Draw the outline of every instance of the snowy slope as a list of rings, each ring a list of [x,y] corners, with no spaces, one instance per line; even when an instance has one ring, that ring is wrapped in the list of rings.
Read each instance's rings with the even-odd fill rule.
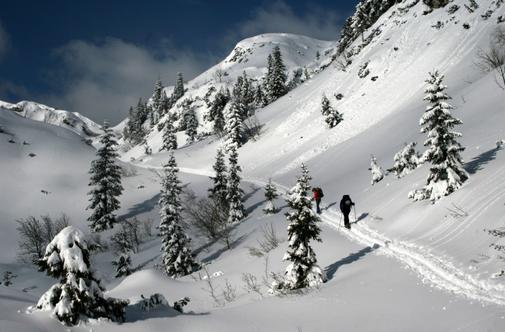
[[[471,13],[463,7],[466,1],[453,1],[461,7],[456,13],[450,15],[444,7],[424,16],[425,6],[419,2],[407,11],[398,11],[406,4],[398,4],[383,15],[373,28],[380,26],[382,33],[352,58],[352,64],[343,71],[336,64],[331,66],[282,98],[258,112],[260,123],[264,124],[262,136],[256,141],[247,143],[240,151],[240,159],[246,178],[264,181],[270,177],[287,187],[293,184],[301,162],[307,162],[315,183],[323,185],[328,203],[334,204],[347,192],[358,202],[358,216],[363,215],[363,233],[369,228],[392,239],[401,240],[419,252],[430,252],[442,262],[453,264],[464,272],[491,284],[503,283],[491,277],[504,266],[496,252],[488,246],[495,240],[484,230],[504,226],[503,207],[505,188],[502,180],[505,162],[500,150],[496,150],[495,142],[503,137],[504,114],[502,110],[504,95],[494,81],[494,74],[482,73],[475,65],[477,50],[488,47],[489,37],[497,26],[497,17],[505,13],[505,6],[501,6],[487,19],[483,16],[488,10],[496,8],[496,1],[482,1],[478,10]],[[424,81],[435,68],[445,74],[456,116],[464,120],[462,144],[468,148],[463,154],[471,178],[460,191],[432,206],[429,202],[414,203],[407,199],[408,192],[423,185],[427,175],[427,165],[400,181],[390,176],[376,186],[371,187],[369,170],[370,154],[374,154],[384,168],[390,167],[395,153],[399,151],[404,142],[417,141],[421,149],[425,137],[419,133],[418,123],[426,104],[423,100]],[[216,149],[222,141],[210,139],[181,149],[176,154],[180,165],[204,174],[210,171]],[[339,102],[334,98],[330,101],[344,116],[344,122],[331,131],[327,129],[320,114],[320,101],[323,93],[330,97],[341,92],[345,97]],[[142,158],[141,164],[157,166],[167,157],[165,153]],[[365,79],[358,76],[359,68],[367,61],[370,73]],[[453,212],[456,206],[463,209],[468,216],[459,216]],[[437,22],[444,23],[439,30]],[[333,209],[338,219],[337,207]],[[462,26],[469,23],[469,30]]]
[[[50,124],[68,129],[83,137],[89,138],[97,136],[103,132],[101,126],[77,112],[71,112],[63,110],[58,110],[48,106],[39,103],[28,101],[22,101],[15,104],[11,104],[6,102],[0,101],[0,108],[13,111],[20,116],[33,120]]]
[[[486,19],[482,16],[498,2],[489,0],[479,1],[480,8],[471,14],[462,6],[468,1],[456,0],[461,9],[450,15],[445,7],[423,16],[424,7],[420,1],[407,11],[398,11],[414,0],[394,6],[372,28],[381,26],[382,33],[352,58],[352,64],[343,71],[334,63],[282,98],[257,113],[264,127],[260,140],[249,142],[239,150],[244,179],[245,205],[250,215],[236,228],[232,250],[224,250],[221,243],[208,244],[205,239],[190,230],[198,258],[206,263],[220,300],[227,282],[235,289],[236,299],[217,306],[208,294],[208,283],[197,274],[177,280],[168,279],[157,270],[160,243],[157,238],[143,244],[140,252],[131,258],[143,269],[126,278],[113,279],[111,266],[112,254],[108,252],[93,257],[111,295],[136,301],[140,296],[160,292],[171,301],[189,295],[192,300],[184,316],[166,312],[144,315],[134,312],[124,324],[96,322],[75,329],[101,331],[167,330],[167,325],[178,331],[320,331],[339,330],[364,331],[504,331],[505,279],[492,277],[504,264],[490,245],[494,240],[484,230],[505,225],[505,154],[494,143],[505,136],[503,104],[505,95],[495,84],[493,75],[480,72],[474,65],[478,48],[485,48],[499,16],[505,14],[504,5]],[[78,136],[62,129],[31,121],[0,110],[0,123],[5,133],[0,134],[0,187],[8,187],[10,195],[1,197],[0,269],[13,271],[22,276],[12,288],[0,287],[0,324],[8,331],[64,331],[63,327],[40,311],[25,315],[26,308],[34,303],[51,282],[30,268],[13,262],[16,237],[14,219],[34,214],[67,212],[80,228],[86,229],[87,170],[94,153]],[[320,289],[297,295],[270,297],[261,281],[265,274],[266,259],[249,255],[249,248],[258,246],[263,227],[271,223],[280,237],[286,239],[285,205],[281,197],[276,203],[284,209],[274,216],[262,215],[263,194],[260,186],[271,176],[283,191],[293,185],[301,162],[306,162],[313,178],[312,185],[323,186],[322,243],[313,244],[319,262],[330,278]],[[407,198],[408,191],[423,186],[429,166],[424,166],[399,181],[391,175],[375,186],[370,186],[369,162],[372,152],[384,168],[391,166],[394,154],[407,142],[416,140],[421,148],[424,136],[419,133],[419,119],[425,108],[423,97],[424,80],[432,69],[438,69],[446,75],[455,115],[464,121],[461,131],[470,180],[457,192],[433,205],[428,202],[414,203]],[[155,154],[146,157],[138,147],[128,151],[122,158],[125,163],[135,156],[136,175],[125,179],[120,216],[159,219],[156,203],[159,191],[159,179],[156,172],[167,158],[167,153],[156,153],[161,138],[155,129],[147,139]],[[332,45],[290,35],[265,35],[239,42],[240,50],[254,46],[254,52],[266,52],[257,57],[243,50],[232,65],[228,62],[234,53],[216,67],[239,75],[246,68],[253,76],[263,74],[268,45],[261,47],[261,40],[267,38],[291,47],[287,40],[296,41],[291,52],[285,51],[289,66],[312,66],[316,48],[325,49]],[[206,195],[215,151],[222,141],[212,137],[175,151],[184,186],[202,196]],[[344,115],[344,122],[334,129],[326,129],[320,113],[320,99],[324,92]],[[339,198],[348,193],[356,202],[356,219],[350,232],[340,227]],[[187,85],[191,97],[203,96],[214,82],[212,69]],[[286,247],[285,241],[268,256],[268,271],[282,273],[286,265],[281,259]],[[246,271],[258,278],[262,295],[244,289],[243,275]],[[312,59],[296,58],[302,44],[309,47]],[[25,157],[32,147],[20,144],[23,140],[41,142],[33,146],[36,158]],[[370,74],[364,78],[358,78],[358,70],[367,61]],[[47,188],[56,196],[39,197],[39,188]],[[345,97],[339,102],[332,95],[342,93]],[[22,291],[36,283],[38,288]]]
[[[294,71],[299,70],[306,71],[309,76],[314,75],[330,62],[331,57],[334,53],[335,42],[318,40],[309,37],[284,33],[271,33],[248,38],[239,42],[225,59],[189,82],[185,83],[186,92],[182,99],[168,112],[172,113],[181,114],[182,110],[181,102],[186,99],[194,100],[193,106],[200,124],[199,133],[211,132],[211,124],[204,121],[203,117],[208,110],[205,100],[206,94],[211,101],[213,94],[223,88],[232,89],[238,77],[245,72],[255,84],[259,83],[267,71],[267,58],[276,45],[280,48],[288,77],[288,82],[293,76]],[[147,143],[154,151],[158,151],[161,146],[162,134],[155,126],[147,136]],[[144,152],[144,146],[137,146],[124,154],[124,160],[129,160],[133,157],[138,159]],[[179,146],[184,146],[186,138],[181,131],[178,135]],[[169,97],[173,91],[173,87],[167,87],[163,90]],[[167,118],[161,118],[160,123],[164,122]],[[316,53],[321,56],[317,60]],[[211,89],[215,89],[213,93]]]

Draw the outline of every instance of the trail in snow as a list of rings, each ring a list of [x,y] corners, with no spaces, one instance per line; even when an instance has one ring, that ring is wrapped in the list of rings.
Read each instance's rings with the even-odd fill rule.
[[[320,215],[321,220],[351,240],[367,246],[376,247],[378,253],[396,259],[418,274],[424,283],[428,283],[439,289],[451,292],[464,297],[486,303],[491,303],[505,306],[505,287],[480,280],[459,269],[450,261],[430,253],[428,248],[389,238],[362,224],[353,224],[351,231],[340,226],[341,213],[334,209],[323,209],[324,213]],[[204,176],[212,176],[214,172],[204,169],[194,169],[181,167],[180,172]],[[266,181],[258,179],[244,178],[245,181],[261,186],[266,185]],[[279,189],[287,193],[289,188],[280,184],[274,183]]]

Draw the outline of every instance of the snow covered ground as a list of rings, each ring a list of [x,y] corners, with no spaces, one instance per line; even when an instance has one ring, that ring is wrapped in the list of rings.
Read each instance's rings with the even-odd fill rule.
[[[124,324],[96,322],[72,330],[117,331],[131,330],[224,331],[319,331],[338,330],[371,331],[502,331],[505,327],[505,277],[494,277],[505,263],[489,245],[495,241],[485,230],[505,225],[505,153],[494,143],[505,136],[504,92],[496,85],[493,73],[482,73],[475,65],[477,51],[488,46],[489,37],[496,27],[497,17],[505,13],[505,6],[499,7],[488,20],[481,17],[496,1],[479,1],[480,8],[471,14],[462,6],[467,1],[457,0],[461,8],[452,15],[442,8],[424,16],[421,2],[402,15],[395,6],[377,22],[383,32],[359,53],[345,72],[333,64],[282,98],[258,112],[258,120],[264,125],[261,137],[239,149],[249,215],[235,230],[233,248],[225,251],[223,243],[207,244],[206,240],[192,231],[193,245],[201,261],[205,262],[218,296],[218,305],[209,294],[209,286],[202,273],[176,280],[169,279],[157,269],[160,241],[153,237],[132,257],[134,265],[143,268],[126,278],[113,279],[110,251],[94,257],[110,296],[133,300],[159,292],[172,302],[187,295],[192,299],[182,316],[171,311],[151,313],[145,317],[133,312]],[[94,157],[94,149],[83,142],[81,137],[65,129],[23,118],[0,108],[0,188],[7,188],[0,200],[0,271],[10,270],[18,275],[11,287],[0,286],[0,331],[57,331],[66,329],[45,313],[25,311],[53,283],[30,266],[16,262],[17,233],[15,220],[32,215],[67,213],[74,225],[86,231],[88,178],[89,163]],[[394,155],[406,142],[417,141],[420,151],[425,137],[419,131],[419,119],[425,108],[423,97],[424,81],[432,69],[438,69],[445,74],[454,115],[463,120],[461,143],[467,148],[463,154],[470,179],[460,190],[434,204],[408,200],[408,192],[424,185],[429,166],[423,166],[400,180],[390,175],[374,186],[370,186],[369,155],[374,154],[383,168],[391,167]],[[313,178],[312,185],[323,187],[322,243],[313,244],[320,266],[325,268],[329,280],[321,288],[297,295],[271,297],[262,281],[266,270],[281,273],[287,265],[280,260],[286,249],[285,241],[265,257],[251,256],[249,248],[257,247],[264,227],[271,223],[279,236],[286,239],[285,203],[281,197],[276,204],[284,209],[274,216],[265,216],[261,210],[265,202],[261,188],[270,177],[284,191],[294,184],[301,162],[306,162]],[[159,219],[157,203],[160,186],[158,172],[168,155],[160,152],[146,157],[139,146],[122,155],[123,166],[136,170],[122,180],[125,188],[120,216]],[[229,62],[238,48],[217,67],[239,76],[243,69],[257,76],[269,51],[263,51],[261,44],[281,43],[290,67],[305,66],[317,68],[311,61],[315,56],[315,49],[327,50],[332,44],[290,35],[262,35],[237,44],[248,59],[231,68]],[[206,195],[215,151],[222,141],[211,137],[176,151],[183,184],[201,196]],[[323,92],[344,116],[344,122],[330,131],[325,126],[319,109]],[[338,203],[343,194],[350,194],[356,204],[356,219],[350,232],[341,227]],[[188,84],[195,96],[204,94],[214,78],[212,69]],[[242,277],[245,272],[257,277],[261,294],[246,291]],[[226,302],[221,294],[227,283],[235,290],[235,299]],[[147,140],[155,152],[160,143],[160,134],[155,130]],[[358,70],[366,61],[371,72],[366,78],[358,78]],[[301,45],[308,45],[305,59],[300,54]],[[342,93],[344,97],[340,102],[332,96]],[[439,21],[444,25],[439,29],[433,27]]]

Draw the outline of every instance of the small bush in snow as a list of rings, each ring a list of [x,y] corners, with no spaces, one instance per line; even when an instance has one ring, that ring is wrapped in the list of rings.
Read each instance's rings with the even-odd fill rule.
[[[392,172],[399,178],[400,178],[408,174],[417,168],[420,163],[420,157],[419,153],[415,151],[416,142],[412,142],[408,144],[406,142],[401,151],[395,154],[394,159],[394,164],[392,168],[387,170]]]
[[[275,206],[274,201],[278,196],[277,189],[276,187],[272,182],[270,178],[264,189],[265,191],[266,204],[264,208],[263,207],[263,212],[266,214],[273,214],[277,212],[277,210]]]
[[[118,278],[129,275],[132,273],[131,266],[131,260],[130,255],[126,253],[121,253],[118,258],[117,261],[113,261],[112,264],[115,268],[116,269],[116,273],[115,277]]]
[[[128,302],[127,301],[104,297],[100,280],[96,277],[91,269],[90,255],[84,234],[79,229],[69,226],[58,233],[48,245],[43,258],[39,260],[40,271],[44,271],[51,277],[58,278],[60,281],[43,294],[37,304],[37,308],[44,311],[50,311],[59,320],[66,325],[74,325],[84,318],[108,318],[114,320],[124,320],[124,310]]]
[[[384,172],[381,167],[377,164],[377,160],[376,159],[372,154],[371,159],[371,166],[369,169],[371,172],[372,177],[371,182],[372,186],[373,185],[381,181],[384,177]]]
[[[3,274],[2,281],[0,284],[2,284],[7,287],[8,287],[13,284],[12,280],[18,276],[16,275],[15,275],[10,271],[5,271]]]

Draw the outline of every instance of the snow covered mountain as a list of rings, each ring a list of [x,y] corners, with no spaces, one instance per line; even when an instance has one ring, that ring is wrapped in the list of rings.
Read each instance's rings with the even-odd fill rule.
[[[267,72],[267,59],[277,45],[280,49],[286,69],[288,83],[296,75],[300,81],[306,80],[320,71],[331,62],[331,59],[335,52],[335,41],[323,41],[304,36],[284,33],[280,34],[269,33],[248,38],[239,42],[225,59],[200,75],[185,84],[186,91],[182,99],[171,108],[168,113],[175,114],[183,114],[183,101],[192,100],[192,104],[200,124],[199,132],[203,133],[210,132],[211,124],[203,120],[209,108],[206,100],[212,99],[221,88],[232,90],[237,78],[245,73],[253,83],[259,84]],[[146,140],[149,147],[154,151],[158,151],[161,146],[162,132],[156,127],[150,131]],[[127,152],[124,158],[139,157],[144,151],[144,146],[137,146]],[[168,97],[172,94],[174,86],[164,87],[164,92]],[[178,135],[178,140],[183,146],[185,139],[184,135],[181,131]],[[160,119],[160,123],[166,122],[166,116]]]
[[[225,60],[186,84],[185,97],[193,98],[203,133],[211,126],[202,117],[208,110],[204,98],[211,88],[231,87],[244,70],[254,81],[266,74],[266,59],[276,44],[280,46],[290,78],[295,69],[308,70],[307,80],[255,114],[262,127],[260,136],[241,147],[239,153],[248,217],[235,227],[230,251],[222,243],[210,241],[188,225],[198,259],[206,264],[206,270],[181,279],[169,279],[158,270],[160,241],[156,236],[146,239],[132,256],[134,274],[116,279],[110,263],[115,258],[111,249],[93,257],[111,296],[130,299],[134,304],[142,296],[160,292],[172,301],[189,295],[188,314],[179,315],[171,311],[155,311],[149,314],[132,311],[125,324],[97,321],[91,326],[95,331],[165,330],[167,325],[178,331],[317,331],[340,330],[371,331],[500,331],[504,330],[505,280],[502,255],[491,246],[497,240],[486,231],[505,225],[505,155],[496,142],[505,136],[504,92],[496,83],[495,72],[483,72],[477,65],[479,51],[488,49],[491,37],[504,23],[505,5],[503,0],[472,0],[435,1],[446,6],[429,10],[425,4],[431,1],[377,1],[390,7],[336,58],[337,42],[326,42],[288,34],[266,34],[241,41]],[[95,151],[73,133],[0,110],[0,188],[9,188],[0,199],[0,270],[11,270],[19,275],[12,287],[0,287],[0,322],[7,331],[61,331],[65,329],[43,312],[24,313],[52,283],[32,268],[15,263],[16,219],[34,215],[68,213],[74,226],[87,229],[87,172]],[[391,174],[372,186],[369,168],[371,153],[386,170],[404,143],[416,141],[421,152],[426,135],[420,133],[419,121],[428,104],[423,99],[428,73],[437,70],[444,74],[453,114],[461,120],[464,166],[470,177],[458,191],[436,202],[412,202],[407,193],[425,185],[430,165],[424,165],[400,179]],[[320,266],[324,268],[329,280],[316,291],[277,297],[268,295],[267,286],[272,280],[270,272],[282,273],[287,264],[281,260],[287,248],[284,193],[295,184],[301,162],[307,164],[314,185],[324,189],[321,218],[322,242],[313,245]],[[168,152],[159,152],[161,133],[155,125],[145,140],[154,153],[147,155],[143,146],[135,146],[120,156],[129,175],[124,177],[119,217],[159,221],[160,166],[168,160]],[[179,149],[174,150],[184,188],[194,191],[197,197],[206,197],[217,148],[223,144],[223,139],[210,135],[186,145],[184,132],[178,132]],[[276,202],[281,212],[266,216],[261,210],[265,203],[262,188],[271,177],[282,195]],[[343,122],[329,130],[321,113],[321,99],[324,94],[343,115]],[[343,194],[349,194],[356,203],[350,232],[342,227],[338,204]],[[262,256],[255,252],[270,227],[278,235],[280,245]],[[182,106],[176,104],[170,112],[179,112]],[[60,118],[53,121],[69,130]]]
[[[77,112],[71,112],[63,110],[58,110],[48,106],[39,103],[28,101],[22,101],[15,104],[0,101],[0,109],[9,110],[14,112],[20,116],[36,121],[38,121],[65,128],[72,131],[85,138],[95,137],[103,132],[101,126]]]

